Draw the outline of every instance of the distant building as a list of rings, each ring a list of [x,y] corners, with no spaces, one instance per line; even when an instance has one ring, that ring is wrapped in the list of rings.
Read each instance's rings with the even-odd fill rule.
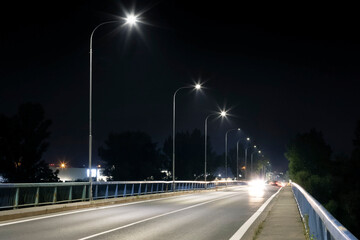
[[[54,171],[59,170],[59,172],[58,177],[59,177],[61,181],[65,182],[80,181],[88,181],[89,176],[89,172],[90,172],[88,168],[68,168],[54,167],[50,166],[50,168]],[[95,181],[107,181],[107,176],[103,175],[104,169],[105,168],[93,168],[95,169],[91,169],[91,176],[97,180]]]

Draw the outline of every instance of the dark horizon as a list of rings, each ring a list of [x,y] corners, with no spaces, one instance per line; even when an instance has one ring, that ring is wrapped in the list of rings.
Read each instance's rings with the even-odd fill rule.
[[[143,1],[136,4],[136,10],[148,9],[141,17],[150,24],[139,24],[142,33],[135,31],[128,32],[110,24],[98,29],[94,37],[93,74],[93,149],[94,165],[98,160],[97,149],[112,131],[116,132],[139,130],[148,132],[160,148],[172,131],[172,97],[175,90],[199,80],[203,81],[206,88],[200,93],[184,90],[177,95],[177,131],[191,131],[196,128],[204,132],[204,120],[208,113],[227,107],[233,116],[226,121],[209,121],[208,132],[216,152],[220,154],[224,152],[224,135],[227,129],[240,127],[264,152],[270,159],[274,167],[283,171],[287,169],[287,161],[284,156],[288,142],[298,133],[308,132],[312,128],[322,131],[325,139],[335,154],[344,153],[351,154],[356,123],[360,118],[360,113],[356,107],[360,103],[359,84],[359,36],[354,30],[357,23],[337,24],[283,22],[279,24],[268,23],[256,24],[246,24],[238,17],[238,9],[225,6],[178,1],[166,2]],[[50,146],[44,157],[48,163],[64,159],[72,163],[88,165],[89,44],[90,32],[100,23],[114,19],[116,15],[123,15],[122,7],[132,8],[132,1],[93,1],[61,2],[53,6],[21,1],[7,5],[6,11],[16,13],[16,21],[0,21],[3,32],[1,36],[1,65],[0,114],[13,115],[21,103],[31,101],[44,105],[46,117],[52,120]],[[235,147],[235,137],[229,135],[229,148]]]

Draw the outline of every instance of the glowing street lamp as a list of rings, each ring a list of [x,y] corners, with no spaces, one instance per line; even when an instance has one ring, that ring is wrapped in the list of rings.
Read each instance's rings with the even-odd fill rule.
[[[131,26],[136,24],[138,21],[138,17],[133,14],[130,14],[125,18],[126,24],[131,25]]]
[[[206,185],[207,171],[207,122],[209,117],[213,116],[218,115],[223,118],[224,117],[226,117],[226,111],[222,111],[219,113],[213,113],[208,115],[205,119],[205,132],[204,130],[205,138],[205,145],[204,160],[205,158],[204,167],[204,173],[205,187],[206,189],[207,183]]]
[[[237,142],[236,146],[237,146],[236,154],[237,158],[237,175],[236,179],[238,179],[239,175],[238,171],[239,169],[239,144],[240,138]],[[247,143],[246,141],[245,145],[246,143],[245,148],[245,165],[246,167],[247,159],[247,148],[248,150],[247,142],[250,142],[250,138],[248,136],[246,139]],[[246,177],[246,171],[245,173],[245,179]]]
[[[229,132],[237,130],[238,131],[240,131],[240,128],[236,128],[232,129],[228,129],[230,130],[226,131],[225,136],[225,176],[227,181],[228,176],[227,171],[227,153],[228,149],[227,144],[227,136]]]
[[[192,88],[193,88],[196,90],[200,90],[202,87],[200,83],[198,83],[192,86],[189,86],[181,87],[176,90],[173,95],[173,135],[173,149],[172,153],[173,161],[172,167],[173,169],[172,173],[173,177],[173,191],[175,191],[175,137],[176,133],[175,128],[176,128],[175,124],[176,120],[175,122],[176,103],[176,96],[177,92],[183,89]]]
[[[252,177],[253,173],[253,154],[256,152],[258,152],[260,155],[261,151],[261,150],[256,151],[258,150],[256,150],[257,146],[255,144],[254,146],[254,150],[251,154],[251,164],[250,173]]]
[[[90,53],[89,80],[90,89],[89,90],[89,168],[91,171],[92,165],[92,54],[93,36],[96,30],[100,27],[107,24],[116,23],[122,23],[118,20],[116,21],[108,21],[98,24],[93,30],[90,36],[90,49],[89,53]],[[133,14],[129,14],[124,18],[121,19],[125,20],[125,25],[134,26],[138,21],[138,16],[137,16]],[[89,176],[89,181],[90,185],[89,190],[89,200],[91,201],[93,200],[92,191],[92,178],[93,177]]]

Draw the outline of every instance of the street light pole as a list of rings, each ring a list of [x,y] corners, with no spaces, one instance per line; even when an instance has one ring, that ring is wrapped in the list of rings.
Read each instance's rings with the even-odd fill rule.
[[[253,175],[253,154],[258,151],[256,151],[256,150],[252,152],[251,155],[251,167],[250,172],[252,178]],[[261,153],[260,149],[258,152],[259,153]],[[256,148],[256,146],[253,147]]]
[[[236,144],[236,158],[237,162],[236,167],[236,180],[238,180],[239,174],[239,141],[241,140],[238,140]]]
[[[239,158],[238,154],[239,150],[239,144],[240,138],[237,142],[237,180],[239,176],[238,169],[239,171]],[[247,156],[247,152],[248,146],[247,148],[247,143],[244,144],[246,144],[244,150],[245,148],[245,157],[244,161],[245,167],[245,179],[246,177],[246,168]],[[250,138],[248,137],[245,139],[248,141],[250,141]]]
[[[247,155],[248,147],[246,147],[245,150],[245,179],[247,180],[248,175],[247,177],[248,174],[247,173]]]
[[[230,130],[226,131],[225,136],[225,172],[226,182],[228,177],[227,170],[227,149],[228,151],[227,146],[227,136],[229,132],[236,130],[240,131],[240,128],[236,128],[232,129],[228,129]],[[226,183],[227,185],[227,182]]]
[[[245,167],[245,179],[247,179],[247,152],[249,147],[246,143],[245,150],[245,156],[243,157],[245,157],[244,161]],[[246,140],[249,141],[250,141],[250,140],[249,136]]]
[[[173,95],[173,130],[172,134],[173,138],[173,143],[172,160],[173,158],[172,165],[172,173],[173,187],[173,191],[175,191],[175,143],[176,129],[175,131],[176,125],[176,96],[177,92],[181,90],[181,89],[192,88],[194,87],[197,90],[201,89],[201,85],[199,84],[194,85],[196,86],[189,86],[181,87],[176,90]]]
[[[205,119],[205,128],[204,133],[205,137],[204,160],[204,173],[205,189],[207,185],[206,181],[207,175],[207,122],[209,117],[219,114],[217,113],[211,113],[213,114],[209,114]],[[226,116],[226,112],[224,111],[223,110],[220,114],[221,117],[225,117]]]
[[[121,21],[107,21],[97,25],[93,30],[90,36],[90,40],[89,59],[89,185],[90,183],[89,190],[89,200],[91,201],[93,200],[92,189],[92,170],[91,172],[92,164],[92,77],[92,61],[93,51],[92,53],[93,38],[95,31],[100,27],[107,24],[114,23],[118,23]],[[131,25],[132,25],[136,24],[137,20],[137,16],[133,15],[130,15],[123,19],[125,19],[125,23]]]

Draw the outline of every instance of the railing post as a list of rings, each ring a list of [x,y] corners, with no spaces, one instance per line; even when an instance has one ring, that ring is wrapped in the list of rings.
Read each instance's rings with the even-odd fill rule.
[[[158,192],[159,183],[157,183],[156,192]]]
[[[39,187],[37,187],[35,198],[35,205],[36,207],[39,203]]]
[[[114,196],[116,198],[118,195],[118,184],[116,184]]]
[[[53,200],[53,204],[56,203],[57,197],[57,186],[54,187]]]
[[[82,200],[84,201],[86,198],[86,185],[84,185],[82,195]]]
[[[70,186],[69,193],[69,195],[68,200],[71,201],[72,201],[72,186]]]
[[[96,183],[95,188],[95,198],[99,197],[98,196],[98,185]]]
[[[149,184],[145,183],[145,193],[143,194],[147,194],[147,185]]]
[[[135,195],[134,194],[134,185],[136,184],[133,184],[132,187],[131,196]]]
[[[19,204],[19,187],[16,188],[14,203],[14,208],[17,208]]]
[[[153,193],[153,185],[155,184],[151,183],[151,193]]]
[[[123,197],[127,196],[126,195],[126,185],[125,183],[124,188]]]
[[[105,199],[108,198],[108,194],[109,184],[107,184],[106,187],[105,195]]]
[[[138,195],[142,194],[141,193],[141,182],[139,185],[138,191]]]

